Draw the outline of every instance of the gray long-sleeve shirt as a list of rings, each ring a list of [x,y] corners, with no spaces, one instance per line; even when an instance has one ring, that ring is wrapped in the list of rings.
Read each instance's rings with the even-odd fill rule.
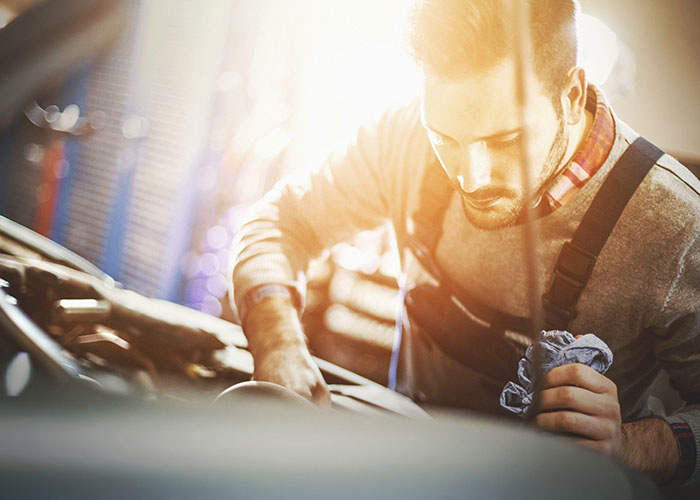
[[[689,423],[700,455],[700,228],[700,181],[668,154],[654,166],[629,203],[604,248],[578,304],[579,315],[568,326],[573,333],[594,333],[608,344],[614,353],[614,364],[606,375],[617,384],[624,421],[646,417],[650,384],[663,368],[687,405],[674,414]],[[257,204],[239,233],[233,271],[234,301],[239,306],[248,290],[264,283],[283,283],[303,291],[299,277],[311,259],[329,246],[390,220],[394,228],[405,283],[414,284],[432,280],[412,255],[407,245],[424,170],[435,164],[427,137],[420,123],[419,107],[416,103],[388,111],[378,123],[361,128],[354,143],[330,156],[320,169],[304,177],[282,181]],[[476,229],[465,218],[456,194],[449,204],[435,258],[442,269],[479,301],[516,316],[527,316],[527,283],[522,259],[522,226],[491,230]],[[638,135],[615,116],[616,136],[610,156],[594,177],[564,206],[535,222],[541,239],[536,252],[545,283],[550,283],[556,258],[564,242],[570,239],[609,170]],[[441,391],[455,391],[455,378],[469,385],[468,372],[434,346],[412,345],[410,356],[421,361],[399,389],[410,395],[433,394],[439,401]],[[700,480],[700,458],[692,480]]]

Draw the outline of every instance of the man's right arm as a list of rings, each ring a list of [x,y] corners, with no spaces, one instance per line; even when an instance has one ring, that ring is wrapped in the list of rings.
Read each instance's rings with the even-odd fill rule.
[[[327,400],[327,392],[319,371],[308,352],[299,318],[298,304],[287,295],[271,295],[247,304],[249,293],[259,287],[270,284],[282,285],[291,291],[292,296],[303,296],[298,276],[305,271],[309,261],[324,249],[348,238],[360,231],[381,225],[389,215],[389,198],[394,195],[395,185],[400,184],[398,164],[406,143],[412,139],[409,128],[412,121],[419,125],[419,116],[415,109],[400,108],[386,114],[376,125],[361,128],[356,139],[346,150],[332,154],[320,170],[300,179],[280,183],[252,208],[251,215],[238,234],[233,273],[233,296],[243,324],[255,362],[255,378],[281,384],[313,400],[322,401]]]
[[[319,369],[314,362],[308,350],[296,308],[288,296],[278,295],[265,298],[247,312],[245,324],[245,332],[249,342],[249,348],[255,360],[254,380],[273,382],[282,385],[320,405],[330,405],[330,395]]]

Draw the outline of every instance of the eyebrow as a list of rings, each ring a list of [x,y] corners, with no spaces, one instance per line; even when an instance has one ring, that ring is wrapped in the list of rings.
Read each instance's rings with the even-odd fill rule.
[[[474,142],[483,141],[487,141],[511,135],[522,132],[522,127],[518,127],[508,130],[500,131],[494,134],[489,135],[484,137],[479,138]]]
[[[522,127],[515,127],[517,128],[506,130],[500,131],[496,133],[481,137],[477,138],[474,142],[488,141],[502,137],[522,132]],[[447,134],[445,134],[436,129],[423,120],[421,120],[424,127],[428,129],[432,132],[444,137],[454,140],[452,137]]]

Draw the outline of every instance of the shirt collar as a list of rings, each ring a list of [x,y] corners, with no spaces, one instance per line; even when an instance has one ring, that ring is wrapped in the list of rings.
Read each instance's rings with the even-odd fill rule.
[[[543,196],[552,212],[567,202],[591,179],[604,163],[610,153],[615,137],[615,125],[611,110],[601,90],[590,83],[587,90],[586,109],[594,115],[590,132],[572,159],[563,171],[559,173]]]

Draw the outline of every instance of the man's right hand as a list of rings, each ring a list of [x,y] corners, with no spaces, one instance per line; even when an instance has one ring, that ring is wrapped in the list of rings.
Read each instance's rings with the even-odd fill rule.
[[[246,318],[244,331],[249,341],[249,347],[255,362],[254,380],[272,382],[282,385],[321,406],[330,406],[330,392],[318,367],[309,353],[297,312],[289,298],[284,296],[276,296],[267,298],[249,310]]]
[[[300,348],[288,347],[280,349],[274,349],[264,355],[254,356],[255,362],[254,380],[272,382],[282,385],[321,406],[330,406],[330,394],[327,386],[318,367],[314,362],[307,348],[304,346]]]

